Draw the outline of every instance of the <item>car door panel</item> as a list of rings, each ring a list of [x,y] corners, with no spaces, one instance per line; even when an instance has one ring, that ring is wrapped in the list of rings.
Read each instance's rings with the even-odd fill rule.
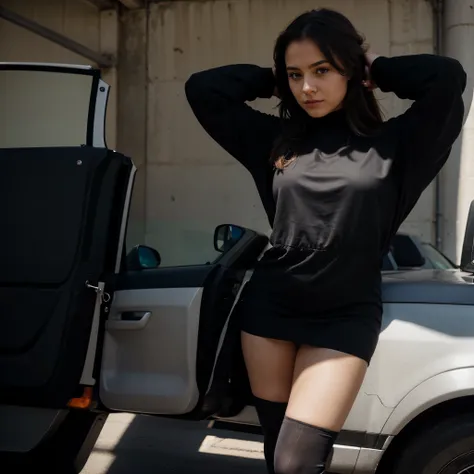
[[[120,274],[117,279],[114,297],[106,327],[101,372],[100,395],[101,402],[109,409],[114,410],[195,418],[202,418],[218,409],[221,402],[229,365],[223,364],[223,371],[216,370],[219,350],[228,324],[230,313],[248,267],[253,265],[267,243],[267,238],[254,232],[246,230],[241,240],[218,260],[209,265],[155,269]]]
[[[11,93],[0,112],[0,124],[8,123],[10,116],[16,124],[15,135],[0,133],[0,201],[2,220],[0,236],[0,371],[0,403],[62,408],[81,390],[81,380],[91,382],[99,329],[100,310],[103,294],[96,290],[116,268],[124,217],[128,212],[127,193],[132,183],[135,168],[129,158],[105,148],[100,136],[105,115],[105,104],[108,88],[100,79],[99,72],[89,68],[0,63],[0,81]],[[68,85],[80,82],[82,87],[68,91],[75,98],[69,105],[73,110],[75,102],[80,102],[82,113],[64,112],[65,104],[45,110],[42,100],[24,103],[16,86],[17,79],[22,84],[30,83],[36,95],[46,94],[51,98],[56,86],[66,93]],[[48,129],[47,138],[38,133],[45,121]],[[70,146],[53,146],[55,135],[61,144],[71,142]],[[76,127],[81,131],[63,131],[63,127]],[[24,136],[17,131],[25,120]],[[89,112],[83,113],[84,101]],[[29,81],[29,73],[35,78]]]
[[[1,400],[30,403],[31,399],[48,405],[65,404],[79,381],[87,350],[97,296],[94,290],[86,286],[86,281],[96,286],[106,273],[114,271],[118,242],[114,229],[120,225],[124,199],[124,191],[130,177],[132,165],[128,159],[106,149],[82,148],[0,150],[0,165],[7,173],[0,176],[0,194],[3,203],[17,202],[18,206],[5,205],[3,216],[6,231],[0,234],[0,316],[3,328],[0,339]],[[26,199],[23,186],[27,186],[28,192]]]
[[[196,405],[199,398],[196,381],[196,360],[199,323],[199,314],[202,297],[202,288],[157,288],[116,291],[110,315],[106,324],[104,355],[105,364],[102,368],[101,400],[108,408],[131,412],[171,414],[182,414],[191,411]],[[122,318],[125,313],[136,313],[149,314],[144,325]]]

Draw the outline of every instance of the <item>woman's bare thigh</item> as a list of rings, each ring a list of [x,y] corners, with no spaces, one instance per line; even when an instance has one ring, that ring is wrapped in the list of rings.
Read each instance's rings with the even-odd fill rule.
[[[342,427],[351,409],[362,384],[367,370],[367,362],[354,356],[342,353],[334,350],[307,346],[302,346],[297,353],[292,388],[287,413],[289,417],[312,425],[338,432]]]
[[[291,342],[261,337],[242,332],[241,339],[244,358],[252,390],[252,392],[256,397],[275,402],[287,402],[289,398],[292,385],[296,353],[296,346]]]

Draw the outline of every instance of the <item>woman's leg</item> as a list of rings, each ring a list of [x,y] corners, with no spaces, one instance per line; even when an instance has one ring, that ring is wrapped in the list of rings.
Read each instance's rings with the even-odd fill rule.
[[[242,331],[242,346],[244,358],[253,394],[255,398],[255,404],[264,436],[264,451],[268,472],[274,474],[274,455],[276,443],[285,414],[292,385],[296,354],[296,348],[294,343],[255,336]]]
[[[367,362],[356,357],[333,350],[303,346],[298,351],[295,364],[294,379],[285,419],[282,425],[275,453],[275,473],[280,474],[322,474],[338,433],[341,429],[351,409],[362,384],[367,368]]]

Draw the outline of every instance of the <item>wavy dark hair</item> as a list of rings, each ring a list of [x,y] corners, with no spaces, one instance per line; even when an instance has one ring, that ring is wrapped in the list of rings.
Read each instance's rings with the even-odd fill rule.
[[[322,8],[304,13],[297,17],[277,38],[274,49],[274,60],[276,85],[280,99],[279,114],[284,123],[282,135],[275,142],[271,157],[273,163],[286,161],[286,158],[298,155],[299,146],[308,129],[309,121],[313,120],[298,104],[290,89],[285,58],[286,51],[291,42],[309,39],[315,43],[332,66],[341,73],[348,76],[348,89],[342,105],[349,125],[353,133],[362,136],[370,136],[377,132],[383,120],[379,106],[373,92],[362,85],[366,67],[364,39],[356,30],[352,23],[342,14],[333,10]]]

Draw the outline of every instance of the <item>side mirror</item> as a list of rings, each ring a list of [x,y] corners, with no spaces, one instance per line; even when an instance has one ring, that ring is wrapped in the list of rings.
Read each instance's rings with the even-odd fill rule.
[[[244,229],[241,227],[229,224],[223,224],[216,227],[214,234],[214,247],[216,251],[224,253],[234,246],[240,239],[244,233]]]
[[[142,245],[137,245],[129,252],[126,258],[126,264],[127,270],[132,271],[140,271],[142,270],[158,268],[161,263],[161,257],[159,253],[154,249],[150,247]]]
[[[461,270],[468,272],[474,272],[474,201],[472,201],[469,210],[464,239],[462,250],[461,259],[461,264],[460,266]]]

